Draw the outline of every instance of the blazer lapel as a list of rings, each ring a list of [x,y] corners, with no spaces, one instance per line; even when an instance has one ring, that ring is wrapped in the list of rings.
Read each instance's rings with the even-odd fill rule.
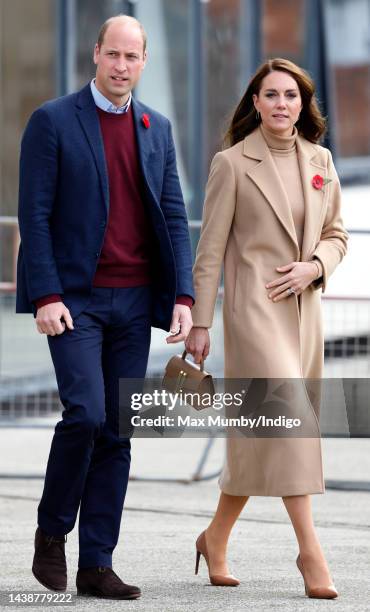
[[[291,209],[287,195],[266,142],[260,130],[261,129],[257,129],[244,139],[243,153],[245,156],[261,161],[246,172],[246,173],[257,186],[263,194],[269,203],[283,227],[296,247],[298,254],[299,248]]]
[[[92,151],[96,165],[100,180],[105,207],[108,212],[109,204],[109,187],[107,170],[103,143],[98,116],[95,103],[90,88],[90,83],[81,90],[77,100],[77,115]]]
[[[318,227],[320,227],[325,210],[324,202],[325,194],[325,187],[321,190],[315,189],[312,185],[312,180],[315,175],[319,174],[324,177],[326,176],[326,168],[319,163],[316,159],[317,150],[312,143],[298,135],[296,140],[298,157],[300,167],[305,206],[305,214],[303,240],[301,258],[303,261],[310,257],[311,253],[317,233]]]
[[[142,172],[146,183],[154,199],[157,199],[154,194],[150,182],[150,157],[155,154],[153,142],[153,126],[146,128],[142,121],[142,116],[145,111],[145,107],[142,106],[140,102],[132,98],[132,108],[138,147],[139,159]]]

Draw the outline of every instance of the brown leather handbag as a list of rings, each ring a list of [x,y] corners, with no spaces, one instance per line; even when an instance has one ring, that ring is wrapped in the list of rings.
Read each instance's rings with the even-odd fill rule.
[[[215,392],[213,379],[211,374],[204,370],[204,360],[202,359],[200,365],[194,363],[186,359],[187,352],[185,349],[181,355],[176,355],[171,358],[166,365],[165,372],[162,382],[162,387],[172,393],[178,393],[184,399],[185,403],[198,410],[211,407],[213,402],[213,397]]]

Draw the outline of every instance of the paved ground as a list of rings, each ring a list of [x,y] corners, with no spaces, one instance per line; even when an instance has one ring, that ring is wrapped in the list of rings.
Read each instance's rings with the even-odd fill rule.
[[[217,479],[209,480],[191,485],[168,481],[160,482],[139,480],[130,481],[123,518],[120,542],[114,554],[114,567],[124,580],[141,586],[143,593],[141,599],[133,602],[106,602],[80,598],[71,606],[62,607],[78,611],[123,609],[147,612],[181,612],[267,610],[287,609],[293,611],[327,609],[369,611],[370,591],[370,492],[346,492],[327,490],[326,494],[313,496],[313,506],[319,534],[341,597],[336,602],[305,599],[302,580],[295,566],[297,548],[294,535],[281,500],[277,498],[251,498],[234,530],[230,543],[229,558],[231,569],[243,582],[235,589],[209,586],[205,563],[201,563],[200,575],[194,576],[194,544],[196,536],[205,528],[215,507],[218,495]],[[0,525],[1,559],[0,587],[5,595],[12,590],[19,592],[45,592],[30,573],[36,512],[43,480],[21,476],[42,474],[47,457],[52,430],[32,430],[0,429],[1,471],[3,476],[0,480]],[[140,440],[133,440],[132,474],[138,477],[188,478],[195,470],[205,440]],[[327,439],[323,441],[326,477],[330,479],[370,480],[370,440]],[[67,549],[69,575],[68,590],[75,594],[75,575],[77,564],[77,539],[75,530],[68,536]],[[206,467],[206,473],[214,472],[222,465],[223,441],[219,439],[212,449]],[[47,605],[45,609],[54,610],[55,606]],[[3,478],[11,473],[14,478]]]

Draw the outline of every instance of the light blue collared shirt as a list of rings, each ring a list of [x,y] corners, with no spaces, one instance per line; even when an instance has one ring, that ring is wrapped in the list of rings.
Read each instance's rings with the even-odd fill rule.
[[[121,114],[126,113],[129,109],[132,97],[130,92],[129,98],[125,105],[120,107],[117,107],[98,90],[95,84],[95,79],[92,79],[90,85],[92,94],[96,105],[102,110],[110,113]]]

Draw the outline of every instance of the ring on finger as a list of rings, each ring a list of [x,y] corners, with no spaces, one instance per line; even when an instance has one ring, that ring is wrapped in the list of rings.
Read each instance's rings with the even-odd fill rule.
[[[287,293],[288,295],[295,294],[295,289],[293,287],[290,287],[287,289]]]

